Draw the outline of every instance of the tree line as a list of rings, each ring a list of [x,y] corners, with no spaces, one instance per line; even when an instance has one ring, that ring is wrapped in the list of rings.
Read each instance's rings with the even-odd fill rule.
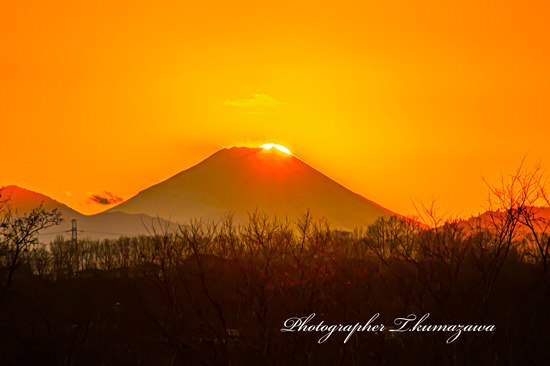
[[[543,170],[519,171],[499,187],[491,187],[490,213],[483,222],[471,226],[457,219],[439,223],[432,206],[419,209],[428,226],[399,216],[379,218],[373,225],[347,232],[332,229],[326,220],[313,218],[309,212],[297,220],[277,219],[260,212],[251,212],[247,225],[234,225],[231,215],[216,223],[196,220],[180,225],[176,232],[157,226],[148,236],[124,237],[114,240],[80,240],[76,245],[60,236],[47,245],[38,244],[35,235],[38,230],[60,222],[60,215],[39,208],[27,215],[17,217],[4,206],[0,240],[1,289],[0,308],[0,354],[3,364],[152,364],[156,365],[327,364],[357,365],[364,364],[545,364],[549,356],[550,287],[548,269],[548,219],[540,213],[548,206]],[[432,324],[496,324],[495,332],[466,333],[450,345],[444,341],[449,337],[438,333],[388,332],[356,333],[344,344],[345,334],[336,334],[322,344],[317,343],[323,333],[281,333],[285,319],[308,315],[313,312],[327,324],[356,324],[380,312],[380,321],[390,326],[395,318],[429,313]]]

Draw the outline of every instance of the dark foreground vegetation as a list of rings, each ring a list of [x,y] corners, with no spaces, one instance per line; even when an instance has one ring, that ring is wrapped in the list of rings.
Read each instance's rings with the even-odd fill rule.
[[[509,202],[501,190],[492,192],[511,204],[493,212],[491,224],[471,228],[457,221],[431,228],[421,227],[414,222],[394,217],[381,219],[365,229],[348,232],[332,230],[323,220],[312,220],[309,214],[294,222],[271,219],[259,213],[251,214],[249,224],[237,228],[229,218],[215,225],[197,221],[182,225],[178,233],[159,231],[149,236],[100,241],[82,240],[75,244],[57,237],[47,248],[32,244],[31,237],[22,238],[23,233],[56,223],[57,215],[37,209],[32,223],[26,215],[18,227],[14,216],[8,214],[2,224],[0,318],[0,364],[6,365],[318,365],[480,364],[493,365],[545,365],[550,358],[550,287],[548,269],[549,241],[544,219],[533,216],[532,200],[517,196]],[[495,332],[466,332],[448,345],[449,332],[357,332],[344,344],[347,333],[337,332],[321,345],[317,342],[326,332],[280,332],[286,319],[317,313],[313,324],[345,324],[366,323],[376,312],[381,314],[376,323],[392,327],[394,318],[431,313],[427,324],[495,324]]]

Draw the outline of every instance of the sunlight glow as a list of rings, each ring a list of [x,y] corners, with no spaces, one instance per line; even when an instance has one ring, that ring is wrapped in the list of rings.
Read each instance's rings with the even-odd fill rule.
[[[270,143],[259,146],[261,147],[267,150],[268,150],[274,147],[275,148],[280,151],[285,153],[288,154],[292,155],[290,151],[290,150],[285,147],[284,146],[271,143]]]

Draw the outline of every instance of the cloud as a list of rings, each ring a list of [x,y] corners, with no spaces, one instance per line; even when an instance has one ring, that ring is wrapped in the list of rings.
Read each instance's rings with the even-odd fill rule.
[[[252,94],[252,98],[248,99],[230,101],[228,100],[221,104],[224,105],[238,107],[254,107],[271,106],[283,104],[274,98],[270,96],[263,94]]]
[[[124,200],[120,197],[116,196],[109,192],[105,191],[104,190],[103,195],[96,194],[92,194],[89,198],[89,202],[91,202],[103,205],[109,205],[121,202]]]

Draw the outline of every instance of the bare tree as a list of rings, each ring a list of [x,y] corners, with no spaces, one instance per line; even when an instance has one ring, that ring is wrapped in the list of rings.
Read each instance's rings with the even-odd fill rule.
[[[34,245],[38,244],[38,240],[37,235],[39,231],[58,224],[62,221],[61,214],[55,209],[51,211],[45,210],[42,204],[27,214],[20,215],[13,211],[9,205],[9,198],[4,198],[0,197],[0,279],[1,283],[0,296],[0,304],[5,297],[12,282],[15,270],[20,265],[23,253],[28,252]]]
[[[540,162],[536,164],[532,170],[526,171],[524,167],[525,157],[516,172],[510,176],[508,180],[501,178],[500,187],[492,186],[486,182],[490,190],[490,203],[491,223],[496,229],[498,236],[498,243],[505,243],[507,251],[512,240],[521,238],[527,245],[523,248],[527,256],[536,263],[541,265],[545,279],[548,285],[550,238],[548,229],[550,228],[550,194],[548,190],[548,177]]]

